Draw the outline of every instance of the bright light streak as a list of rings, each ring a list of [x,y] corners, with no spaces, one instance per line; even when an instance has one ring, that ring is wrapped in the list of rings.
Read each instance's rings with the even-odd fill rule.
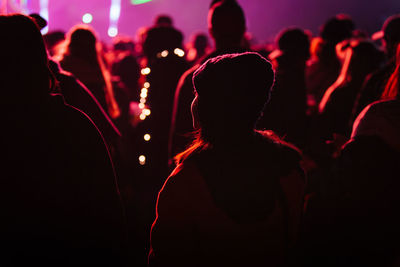
[[[49,0],[40,0],[40,16],[42,16],[47,22],[49,26],[49,10],[48,8],[49,4]],[[46,34],[48,31],[48,26],[47,26],[41,30],[42,35],[43,34]]]
[[[130,0],[131,4],[136,5],[147,3],[153,1],[151,0],[131,0],[131,2]]]
[[[83,15],[82,20],[83,22],[87,24],[92,22],[93,21],[93,17],[92,14],[88,13],[87,13]]]
[[[121,0],[113,0],[111,1],[110,14],[110,20],[109,24],[108,35],[111,37],[115,37],[118,33],[118,22],[120,17],[121,9]]]
[[[113,21],[118,21],[120,16],[121,8],[121,0],[112,0],[112,2],[110,10],[110,20]]]

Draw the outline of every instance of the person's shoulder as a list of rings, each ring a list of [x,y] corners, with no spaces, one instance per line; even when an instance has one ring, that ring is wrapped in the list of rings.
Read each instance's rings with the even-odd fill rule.
[[[380,100],[372,103],[368,106],[369,112],[384,111],[387,109],[400,109],[400,100],[394,99],[390,100]]]
[[[262,142],[265,146],[269,146],[270,148],[276,156],[276,159],[284,160],[294,166],[297,166],[303,158],[301,150],[300,150],[294,145],[281,139],[281,138],[272,131],[268,130],[262,131],[257,131],[257,133],[261,138]]]
[[[54,113],[54,117],[59,121],[59,126],[66,129],[66,133],[80,138],[78,139],[83,139],[85,138],[94,140],[99,141],[98,139],[103,139],[101,134],[92,120],[89,116],[82,111],[75,107],[65,102],[65,101],[62,95],[54,94],[52,97],[52,105]],[[93,139],[88,137],[88,136],[93,137]]]
[[[355,122],[355,126],[359,126],[359,124],[363,122],[372,120],[374,118],[387,117],[391,117],[395,116],[400,117],[400,101],[395,99],[391,100],[382,100],[376,101],[366,106],[358,116]]]
[[[194,73],[200,66],[200,64],[196,64],[190,68],[183,73],[181,77],[180,81],[185,82],[190,82],[190,83],[192,82],[192,78]]]
[[[163,186],[162,190],[174,190],[172,191],[180,190],[184,190],[195,189],[197,186],[200,174],[195,163],[190,160],[188,160],[182,163],[181,163],[174,169],[170,175],[166,180]]]

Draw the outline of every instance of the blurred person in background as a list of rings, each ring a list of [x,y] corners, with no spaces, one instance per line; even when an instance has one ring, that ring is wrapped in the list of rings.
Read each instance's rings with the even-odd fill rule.
[[[354,22],[350,16],[343,14],[339,14],[329,19],[321,26],[319,36],[313,42],[313,50],[315,54],[313,54],[308,63],[306,71],[306,80],[308,93],[313,100],[309,102],[315,103],[313,104],[317,106],[327,88],[333,84],[338,77],[340,72],[341,66],[339,59],[337,57],[335,48],[338,43],[344,40],[351,38],[353,31],[355,28]]]
[[[95,32],[88,25],[76,25],[68,32],[67,37],[63,46],[55,57],[55,60],[59,62],[63,70],[70,72],[76,77],[92,92],[103,108],[109,115],[113,119],[117,119],[120,115],[120,111],[114,96],[110,74],[105,65],[102,58],[100,44],[97,40]]]

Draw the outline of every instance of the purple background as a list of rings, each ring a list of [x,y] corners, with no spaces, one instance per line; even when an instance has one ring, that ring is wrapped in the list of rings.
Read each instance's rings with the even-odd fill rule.
[[[288,26],[297,26],[308,29],[317,35],[319,26],[329,17],[339,13],[346,13],[352,16],[357,26],[371,34],[379,29],[387,16],[400,12],[400,0],[281,0],[277,1],[263,0],[238,0],[246,12],[248,30],[258,42],[271,41],[280,30]],[[211,0],[153,0],[152,2],[134,6],[127,0],[121,0],[122,4],[119,25],[119,33],[134,36],[140,27],[151,25],[155,16],[160,13],[170,14],[174,18],[175,26],[184,32],[187,41],[191,34],[197,31],[207,32],[206,16]],[[108,41],[107,31],[109,22],[109,9],[111,0],[49,0],[50,20],[49,30],[61,29],[66,31],[76,23],[81,23],[82,15],[88,12],[92,14],[94,18],[91,24],[103,40]],[[32,11],[38,12],[38,0],[30,0],[29,5]]]

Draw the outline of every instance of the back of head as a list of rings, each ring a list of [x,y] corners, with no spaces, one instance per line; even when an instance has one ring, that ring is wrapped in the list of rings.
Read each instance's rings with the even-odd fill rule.
[[[193,38],[193,45],[196,49],[201,51],[202,50],[206,49],[208,46],[208,38],[206,34],[201,33],[197,33]]]
[[[210,9],[208,17],[208,25],[210,32],[217,44],[222,43],[227,45],[238,46],[242,39],[246,30],[246,25],[245,16],[243,10],[235,0],[226,0],[224,1],[219,1],[213,5]]]
[[[364,81],[365,76],[377,69],[380,65],[384,58],[383,52],[378,49],[375,44],[369,41],[355,41],[355,44],[352,45],[352,53],[351,58],[348,70],[351,74],[349,75],[358,76]]]
[[[400,13],[396,15],[390,16],[385,22],[382,28],[384,35],[384,37],[387,42],[394,43],[399,43],[400,41]]]
[[[301,56],[307,59],[310,55],[310,41],[309,37],[302,29],[298,28],[287,28],[282,31],[278,36],[277,43],[279,50],[286,54],[293,55]]]
[[[84,25],[77,25],[70,30],[68,34],[67,42],[68,48],[68,53],[74,56],[81,57],[96,57],[97,53],[97,38],[95,33],[93,29],[88,26]]]
[[[271,64],[257,53],[247,53],[239,54],[228,54],[209,59],[194,73],[193,82],[198,98],[198,112],[199,122],[201,126],[201,137],[206,141],[211,143],[220,141],[232,132],[233,135],[253,132],[254,125],[269,97],[270,89],[274,80],[274,75]]]
[[[0,50],[3,51],[0,56],[1,68],[0,74],[2,75],[1,82],[4,94],[11,96],[16,94],[16,97],[24,98],[28,100],[37,99],[49,94],[50,80],[51,76],[48,64],[48,57],[42,37],[38,27],[32,19],[27,16],[17,14],[13,15],[0,16],[0,30],[4,39],[0,43]]]
[[[165,14],[161,14],[156,16],[154,24],[155,26],[159,26],[172,27],[173,25],[173,20],[171,16]]]
[[[170,27],[161,26],[157,26],[147,30],[145,37],[143,45],[143,51],[145,55],[148,59],[152,59],[156,57],[158,53],[168,49],[171,53],[176,48],[183,49],[183,34],[178,30],[174,28]]]
[[[396,47],[400,42],[400,14],[395,15],[391,16],[384,22],[383,28],[382,26],[383,35],[384,41],[385,39],[386,47],[387,51],[390,57],[395,55],[396,51]]]
[[[350,38],[355,27],[354,23],[350,16],[343,14],[339,14],[329,19],[321,28],[320,31],[320,35],[325,41],[329,43],[336,44],[346,39]]]
[[[66,35],[64,31],[51,31],[44,35],[43,36],[44,41],[47,49],[50,54],[50,56],[53,56],[57,51],[56,47],[64,41],[65,41],[65,35]]]

